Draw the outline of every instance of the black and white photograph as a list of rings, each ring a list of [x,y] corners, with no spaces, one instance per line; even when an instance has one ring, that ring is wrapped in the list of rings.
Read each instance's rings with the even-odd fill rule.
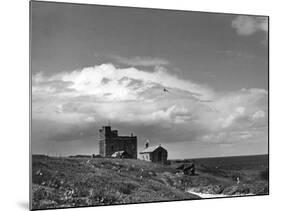
[[[30,203],[33,210],[99,206],[223,198],[246,197],[269,194],[269,17],[263,14],[259,15],[180,10],[50,2],[30,1],[30,116]]]

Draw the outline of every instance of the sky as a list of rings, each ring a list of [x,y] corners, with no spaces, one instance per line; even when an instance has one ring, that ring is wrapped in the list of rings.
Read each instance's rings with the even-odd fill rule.
[[[151,145],[160,145],[168,149],[168,159],[263,154],[268,152],[268,18],[260,16],[208,13],[168,10],[57,3],[31,2],[31,69],[32,91],[32,137],[31,141],[32,153],[55,155],[88,154],[98,153],[98,129],[109,123],[113,129],[119,130],[119,134],[128,135],[132,132],[138,137],[138,150],[143,149],[146,140],[149,139]],[[164,92],[164,88],[169,92]]]

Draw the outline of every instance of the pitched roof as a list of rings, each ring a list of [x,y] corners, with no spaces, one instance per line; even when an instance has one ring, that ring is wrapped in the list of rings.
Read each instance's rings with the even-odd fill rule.
[[[111,156],[114,157],[122,155],[124,153],[126,153],[126,151],[118,151],[114,152]]]
[[[161,147],[161,145],[156,145],[158,146],[151,146],[146,148],[139,153],[149,153],[154,151],[159,148],[159,147],[164,149],[165,148]]]

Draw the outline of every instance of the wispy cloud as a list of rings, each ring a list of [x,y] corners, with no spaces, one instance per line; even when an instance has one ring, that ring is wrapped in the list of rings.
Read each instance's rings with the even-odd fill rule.
[[[115,62],[122,64],[128,65],[131,66],[141,66],[145,67],[154,66],[163,66],[168,65],[171,63],[167,60],[159,58],[145,57],[129,57],[131,58],[116,56],[111,56],[111,58],[115,60]]]
[[[268,30],[268,18],[264,17],[259,17],[242,15],[241,16],[237,16],[232,22],[232,26],[235,30],[236,29],[237,34],[243,36],[249,36],[257,32],[263,32],[267,34]]]

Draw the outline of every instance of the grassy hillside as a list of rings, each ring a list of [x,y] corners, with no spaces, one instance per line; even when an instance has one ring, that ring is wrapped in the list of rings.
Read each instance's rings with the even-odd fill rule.
[[[178,163],[166,166],[138,160],[127,159],[81,158],[58,158],[43,156],[33,156],[32,161],[32,191],[33,199],[32,201],[33,209],[38,209],[79,206],[88,206],[114,204],[134,203],[154,201],[161,201],[191,199],[198,199],[199,197],[188,192],[189,190],[202,192],[215,193],[221,193],[231,195],[242,193],[268,194],[268,183],[266,175],[262,175],[262,171],[254,169],[234,170],[215,169],[196,162],[196,176],[188,176],[177,172],[176,168]],[[238,185],[234,177],[238,172],[241,176],[241,181]]]
[[[125,160],[94,158],[96,159],[59,158],[55,158],[39,156],[33,156],[33,169],[32,173],[33,179],[33,209],[44,208],[63,207],[96,205],[145,202],[150,201],[158,201],[188,199],[194,199],[198,198],[197,196],[178,190],[167,184],[166,175],[172,174],[173,170],[172,168],[137,160],[123,159]]]

